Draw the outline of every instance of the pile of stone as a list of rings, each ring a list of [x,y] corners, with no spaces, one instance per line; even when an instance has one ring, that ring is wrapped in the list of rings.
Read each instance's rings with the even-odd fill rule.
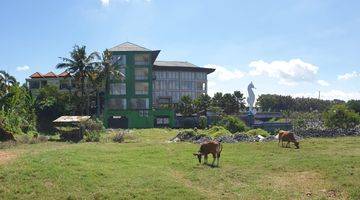
[[[295,130],[294,132],[298,135],[302,137],[332,137],[351,136],[360,136],[360,126],[357,126],[357,127],[349,129],[319,129]]]
[[[169,141],[174,142],[187,142],[200,143],[212,140],[213,139],[220,142],[225,143],[249,142],[265,142],[277,140],[277,136],[272,136],[264,137],[259,135],[257,136],[250,136],[242,133],[238,133],[231,135],[226,135],[220,136],[216,138],[211,138],[210,136],[204,135],[197,135],[195,131],[191,131],[187,130],[188,131],[180,131],[177,136],[176,136]]]

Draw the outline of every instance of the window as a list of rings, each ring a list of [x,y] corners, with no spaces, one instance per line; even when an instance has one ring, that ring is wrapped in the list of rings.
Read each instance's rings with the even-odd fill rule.
[[[148,68],[135,68],[135,80],[148,80]]]
[[[156,124],[159,125],[169,125],[170,119],[169,121],[169,117],[157,117],[156,120]]]
[[[176,90],[179,89],[179,82],[175,80],[172,80],[168,81],[168,89],[172,90]]]
[[[70,89],[70,83],[71,85],[70,80],[63,79],[65,80],[60,80],[60,87],[59,85],[60,90],[63,90]]]
[[[206,88],[206,83],[202,82],[197,82],[197,90],[204,90],[205,92]]]
[[[110,99],[109,99],[108,103],[109,109],[126,109],[127,105],[126,107],[126,99],[122,98],[112,98]]]
[[[40,85],[39,81],[30,81],[29,84],[29,89],[39,89]]]
[[[149,86],[147,85],[150,85],[146,82],[136,82],[135,85],[135,94],[138,95],[147,95],[149,91]]]
[[[150,61],[150,55],[148,54],[135,54],[134,58],[135,62],[135,65],[149,65]]]
[[[121,66],[125,66],[126,64],[126,55],[113,55],[111,58],[111,63],[114,65]]]
[[[193,90],[194,88],[194,82],[190,81],[181,81],[181,89],[184,90]]]
[[[42,80],[44,81],[41,81],[41,87],[45,87],[47,85],[47,81],[46,80]]]
[[[149,99],[147,98],[133,98],[135,99],[131,99],[131,108],[134,109],[149,109]]]
[[[110,95],[125,95],[126,93],[126,83],[111,83],[110,86]]]
[[[139,113],[140,117],[148,117],[149,113],[149,111],[147,110],[140,110]]]

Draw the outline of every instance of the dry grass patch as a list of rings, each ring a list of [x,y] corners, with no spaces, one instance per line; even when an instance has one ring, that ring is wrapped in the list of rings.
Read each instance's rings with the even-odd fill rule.
[[[16,154],[8,152],[0,151],[0,164],[6,163],[7,162],[12,159],[16,157]]]

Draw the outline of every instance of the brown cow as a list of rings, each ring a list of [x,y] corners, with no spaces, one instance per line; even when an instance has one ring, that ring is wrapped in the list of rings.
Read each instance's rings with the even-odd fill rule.
[[[207,164],[208,154],[212,154],[213,155],[213,159],[212,166],[214,166],[215,161],[217,158],[217,166],[219,166],[219,162],[220,156],[222,150],[222,146],[220,142],[214,141],[208,141],[210,142],[206,142],[202,143],[198,152],[193,154],[193,155],[198,157],[199,163],[201,163],[201,159],[203,155],[204,157],[204,164]]]
[[[279,146],[281,140],[282,146],[283,148],[284,146],[283,143],[284,141],[288,143],[286,145],[285,147],[288,148],[290,147],[290,142],[293,142],[297,149],[301,147],[299,147],[299,143],[295,138],[295,136],[293,132],[287,131],[279,131],[278,138],[279,139],[278,146]]]

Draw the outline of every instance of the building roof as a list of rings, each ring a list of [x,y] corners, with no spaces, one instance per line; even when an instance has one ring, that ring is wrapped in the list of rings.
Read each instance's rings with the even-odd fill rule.
[[[158,66],[171,67],[199,67],[195,65],[186,61],[156,61],[155,60],[154,65]]]
[[[110,48],[109,51],[153,51],[151,50],[146,48],[129,42],[124,42],[126,43],[123,43],[114,47]]]
[[[43,76],[38,72],[36,72],[29,77],[31,78],[43,78]]]
[[[61,73],[57,76],[62,77],[67,77],[71,76],[69,72],[65,71]]]
[[[90,117],[90,116],[62,116],[53,121],[55,123],[69,123],[78,122],[86,121],[91,118]]]
[[[202,72],[211,73],[215,71],[215,69],[209,68],[200,67],[188,62],[184,61],[155,61],[154,64],[154,70],[172,70],[191,71],[197,71]]]
[[[56,78],[60,77],[62,78],[69,77],[72,75],[68,72],[65,71],[57,75],[53,72],[49,72],[45,74],[42,74],[38,72],[36,72],[29,77],[32,78]]]
[[[57,75],[56,74],[52,72],[49,72],[45,74],[42,76],[45,78],[57,78]]]

